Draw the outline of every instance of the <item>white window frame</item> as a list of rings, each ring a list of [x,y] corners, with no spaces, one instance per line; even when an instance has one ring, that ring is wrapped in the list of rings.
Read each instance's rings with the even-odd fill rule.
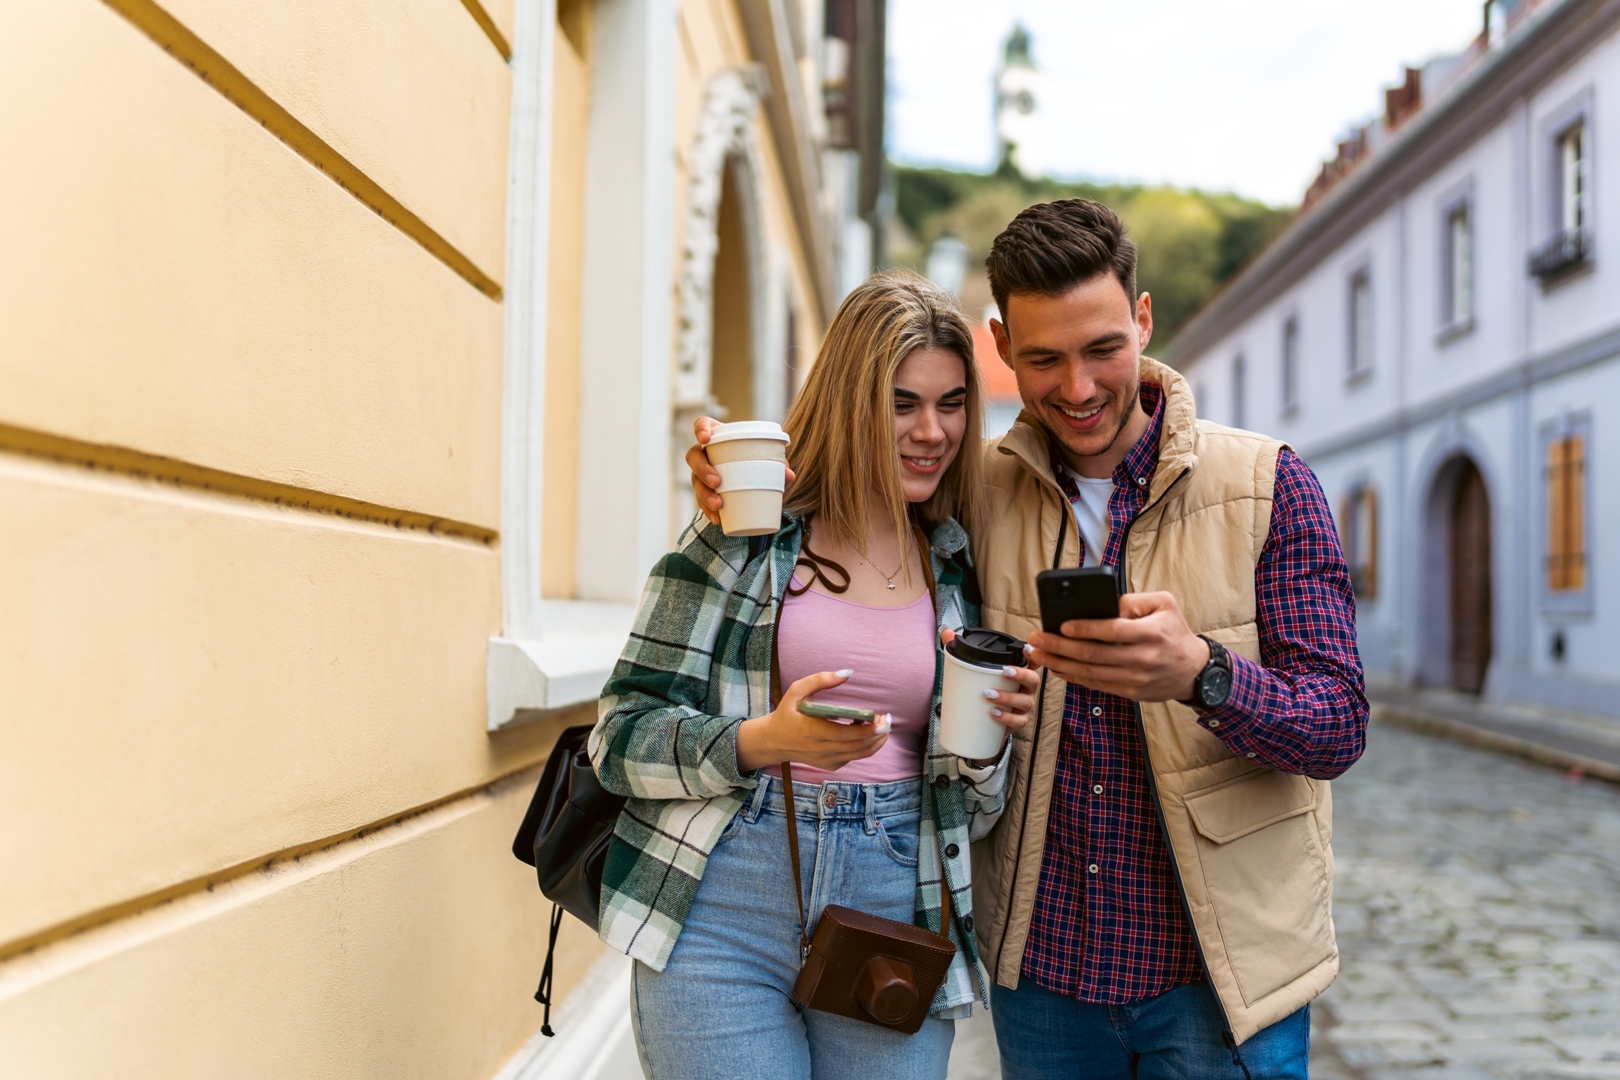
[[[1246,421],[1247,375],[1246,359],[1244,353],[1240,351],[1234,357],[1230,371],[1231,409],[1232,427],[1242,429]]]
[[[1439,339],[1443,343],[1467,334],[1473,329],[1477,307],[1477,218],[1472,191],[1466,190],[1442,202],[1439,217],[1439,258],[1437,264],[1439,292]],[[1456,223],[1460,220],[1463,226],[1463,250],[1459,251]]]
[[[502,632],[489,640],[486,659],[487,729],[492,732],[595,701],[627,639],[642,581],[653,557],[667,548],[670,450],[668,437],[672,259],[673,109],[675,10],[672,0],[610,0],[598,4],[591,61],[593,104],[587,147],[586,263],[583,274],[580,497],[576,512],[584,539],[576,568],[579,592],[593,600],[549,600],[541,596],[541,546],[544,487],[545,354],[555,0],[516,0],[507,222],[506,332],[502,430]]]
[[[1590,199],[1590,141],[1588,127],[1583,116],[1559,133],[1555,141],[1558,182],[1556,198],[1559,230],[1565,234],[1589,228],[1589,214],[1587,209]]]
[[[1279,388],[1281,396],[1281,413],[1284,418],[1293,417],[1299,410],[1300,371],[1299,344],[1299,319],[1297,313],[1291,311],[1282,320],[1280,331],[1279,354]]]
[[[1351,384],[1370,378],[1376,362],[1376,324],[1371,261],[1364,260],[1355,264],[1346,276],[1344,293],[1346,305],[1346,352],[1345,379]],[[1358,291],[1365,293],[1365,311],[1358,309]]]

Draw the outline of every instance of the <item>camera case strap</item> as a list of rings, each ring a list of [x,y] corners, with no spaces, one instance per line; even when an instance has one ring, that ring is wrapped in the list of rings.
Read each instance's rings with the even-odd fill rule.
[[[941,858],[941,933],[837,905],[825,906],[812,936],[808,934],[802,879],[791,762],[780,764],[785,800],[787,837],[799,922],[803,961],[792,995],[804,1006],[913,1035],[921,1028],[958,948],[948,935],[951,919],[951,897]],[[926,538],[915,529],[930,594],[935,590]],[[780,699],[780,679],[773,650],[773,683]]]

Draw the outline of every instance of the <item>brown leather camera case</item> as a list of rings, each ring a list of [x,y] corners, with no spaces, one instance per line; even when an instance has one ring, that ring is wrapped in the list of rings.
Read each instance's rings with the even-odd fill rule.
[[[810,943],[810,949],[794,987],[794,997],[808,1007],[912,1034],[919,1030],[945,977],[956,950],[955,944],[942,935],[921,928],[831,904],[823,910]]]

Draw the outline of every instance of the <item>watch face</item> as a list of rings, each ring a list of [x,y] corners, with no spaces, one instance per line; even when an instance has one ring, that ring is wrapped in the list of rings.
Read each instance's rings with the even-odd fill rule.
[[[1206,707],[1214,707],[1224,703],[1230,691],[1231,685],[1231,672],[1223,667],[1210,667],[1204,674],[1200,684],[1200,696]]]

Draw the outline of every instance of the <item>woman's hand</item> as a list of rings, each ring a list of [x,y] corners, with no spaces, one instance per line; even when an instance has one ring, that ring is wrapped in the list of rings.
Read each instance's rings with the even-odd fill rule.
[[[985,692],[992,702],[990,715],[1011,734],[1020,730],[1027,724],[1034,706],[1040,680],[1039,666],[1033,665],[1026,667],[1006,667],[1001,671],[1003,675],[1019,684],[1019,691],[991,690]],[[1000,755],[985,759],[965,759],[971,766],[982,767],[994,764]],[[942,644],[949,644],[956,635],[948,628],[941,628],[940,635]]]
[[[852,668],[837,672],[819,672],[796,681],[787,688],[775,709],[765,716],[744,721],[737,732],[737,760],[740,771],[749,772],[784,761],[799,762],[828,772],[876,753],[889,738],[890,717],[881,713],[874,724],[844,723],[808,716],[798,711],[800,702],[818,692],[840,685],[853,674]]]
[[[695,445],[689,448],[684,457],[692,473],[691,481],[698,508],[711,523],[718,525],[720,520],[718,511],[724,501],[717,490],[721,480],[719,473],[709,461],[705,449],[719,421],[705,416],[697,419],[694,423]],[[792,468],[786,468],[786,481],[791,482],[796,478]]]

